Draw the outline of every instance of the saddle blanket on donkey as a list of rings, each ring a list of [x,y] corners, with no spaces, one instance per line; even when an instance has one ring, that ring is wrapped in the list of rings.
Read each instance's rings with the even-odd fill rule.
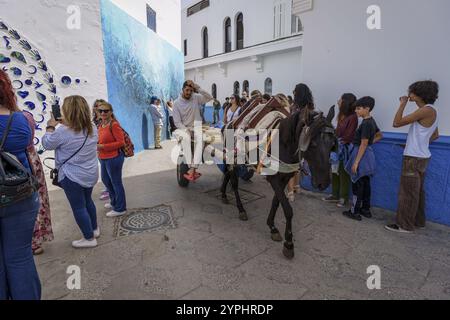
[[[261,99],[257,98],[250,100],[244,108],[244,110],[238,118],[225,126],[222,130],[222,139],[225,152],[231,152],[234,158],[234,163],[240,167],[238,171],[241,178],[247,181],[248,176],[256,172],[262,175],[273,175],[279,172],[284,172],[288,173],[298,171],[300,164],[286,164],[279,160],[275,154],[272,154],[272,142],[278,139],[278,129],[282,120],[290,116],[289,105],[278,97],[274,97],[266,104],[262,104]],[[226,169],[226,159],[230,159],[230,155],[226,155],[218,150],[213,150],[219,169],[224,172]],[[212,130],[205,133],[214,136],[213,140],[217,140],[217,131]],[[227,143],[227,139],[233,139],[233,144]],[[231,144],[235,150],[227,150]]]

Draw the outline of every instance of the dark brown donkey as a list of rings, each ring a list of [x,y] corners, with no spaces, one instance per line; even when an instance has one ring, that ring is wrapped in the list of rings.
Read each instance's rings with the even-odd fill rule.
[[[328,188],[331,182],[330,153],[337,143],[334,129],[331,122],[335,115],[334,106],[325,118],[323,113],[318,113],[305,108],[282,120],[279,126],[279,160],[286,164],[295,164],[306,160],[310,168],[313,187],[322,191]],[[294,246],[292,229],[293,209],[285,193],[285,189],[290,179],[294,176],[296,172],[286,173],[279,172],[266,178],[274,191],[274,196],[270,213],[267,222],[271,232],[272,240],[279,242],[284,240],[275,225],[275,216],[281,204],[286,220],[285,239],[283,253],[287,259],[294,258]],[[240,219],[245,221],[249,219],[239,196],[239,190],[238,165],[226,165],[222,187],[222,200],[228,204],[226,193],[227,184],[231,182],[236,199]]]

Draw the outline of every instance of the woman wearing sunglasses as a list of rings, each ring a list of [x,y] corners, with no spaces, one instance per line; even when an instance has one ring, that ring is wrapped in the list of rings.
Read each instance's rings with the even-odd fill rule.
[[[102,181],[109,193],[111,202],[105,205],[105,209],[111,209],[106,216],[112,218],[125,215],[127,212],[125,191],[122,179],[122,171],[125,158],[124,153],[121,151],[125,144],[125,138],[123,130],[114,115],[112,106],[108,103],[100,103],[97,111],[101,119],[101,123],[98,129],[99,134],[98,151],[101,167],[101,173]]]
[[[230,107],[226,110],[225,115],[225,120],[224,118],[225,125],[226,125],[239,117],[241,111],[240,100],[241,100],[239,96],[240,95],[232,95],[230,104],[231,103]]]

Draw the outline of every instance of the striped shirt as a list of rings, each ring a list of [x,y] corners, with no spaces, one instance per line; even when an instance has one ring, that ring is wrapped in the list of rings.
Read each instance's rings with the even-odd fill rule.
[[[71,129],[66,126],[61,125],[52,133],[47,132],[44,136],[42,140],[43,147],[47,150],[55,150],[56,166],[59,171],[59,182],[67,178],[85,188],[89,188],[93,187],[97,184],[99,177],[99,172],[97,154],[98,137],[97,130],[94,126],[94,134],[88,138],[84,147],[72,159],[62,166],[61,165],[75,153],[83,144],[86,138],[86,134],[82,133],[76,133]]]

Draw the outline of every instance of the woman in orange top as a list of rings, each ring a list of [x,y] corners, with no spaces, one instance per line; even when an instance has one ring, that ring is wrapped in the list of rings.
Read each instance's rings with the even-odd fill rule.
[[[126,197],[122,179],[122,171],[125,158],[122,149],[125,144],[125,140],[124,133],[119,123],[114,116],[111,104],[107,103],[100,103],[97,110],[100,116],[101,120],[98,130],[99,141],[98,146],[98,150],[101,167],[101,173],[102,181],[106,187],[110,195],[111,203],[106,204],[105,208],[112,210],[107,213],[107,217],[117,217],[127,214]]]

